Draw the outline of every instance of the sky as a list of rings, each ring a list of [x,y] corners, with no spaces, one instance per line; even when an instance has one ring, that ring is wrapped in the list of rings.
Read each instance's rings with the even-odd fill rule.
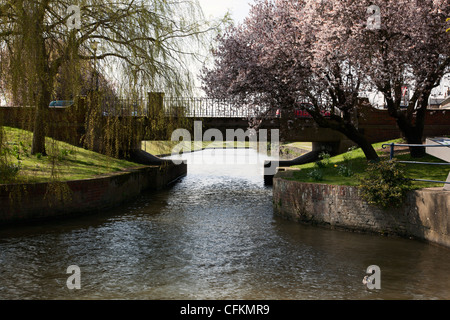
[[[212,17],[215,18],[222,17],[229,11],[236,23],[242,22],[247,15],[250,7],[249,3],[253,3],[253,0],[198,0],[203,9],[206,18]]]
[[[249,12],[250,6],[254,0],[197,0],[201,6],[206,19],[211,20],[223,18],[228,11],[230,13],[232,18],[236,24],[242,23],[247,16]],[[197,90],[199,91],[194,93],[202,97],[204,93],[200,88],[201,84],[198,78],[195,78]],[[196,76],[200,73],[202,66],[194,67],[193,71]]]

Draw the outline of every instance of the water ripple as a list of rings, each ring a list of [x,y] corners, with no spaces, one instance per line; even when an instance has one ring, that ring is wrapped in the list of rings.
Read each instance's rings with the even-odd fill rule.
[[[265,186],[261,175],[255,174],[258,170],[244,170],[235,166],[190,166],[189,175],[169,190],[145,194],[133,203],[101,214],[31,227],[23,227],[0,231],[0,299],[284,299],[378,299],[448,299],[450,283],[447,273],[450,267],[450,256],[448,250],[413,241],[347,233],[305,226],[279,219],[273,216],[271,189]],[[382,290],[374,293],[362,285],[365,269],[372,264],[380,265],[382,272]],[[66,286],[68,265],[77,265],[81,268],[82,290],[69,291]],[[227,150],[241,155],[250,151],[238,150]]]

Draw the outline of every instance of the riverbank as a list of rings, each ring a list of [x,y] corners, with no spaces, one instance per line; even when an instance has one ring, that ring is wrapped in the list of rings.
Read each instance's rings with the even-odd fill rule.
[[[177,146],[183,153],[188,153],[187,149],[192,151],[189,152],[195,152],[202,151],[206,149],[223,148],[245,148],[247,149],[255,147],[248,141],[236,141],[232,142],[212,141],[214,142],[207,141],[203,141],[199,143],[192,141],[185,145],[177,141],[142,141],[141,148],[142,150],[158,157],[167,157],[172,155],[173,149]],[[294,143],[289,142],[280,144],[279,158],[283,160],[290,160],[303,155],[311,151],[312,149],[312,143],[298,142]]]
[[[0,185],[0,225],[7,225],[15,223],[28,223],[33,221],[101,212],[115,207],[132,200],[139,196],[143,191],[163,189],[187,174],[187,164],[175,165],[170,162],[162,166],[149,166],[132,168],[119,172],[107,174],[89,179],[67,181],[36,183],[10,184]]]
[[[361,148],[351,148],[345,153],[334,156],[323,157],[317,161],[306,164],[293,166],[294,169],[299,169],[292,172],[292,180],[309,183],[319,183],[331,185],[336,185],[359,186],[361,178],[367,177],[368,170],[368,162]],[[396,160],[409,162],[411,163],[400,165],[407,179],[420,179],[432,181],[446,181],[449,171],[441,166],[433,165],[427,165],[412,163],[418,160],[412,158],[407,148],[403,148],[397,147],[394,155]],[[386,144],[397,143],[406,143],[401,139],[387,141],[373,144],[373,147],[381,159],[389,159],[389,148],[383,149],[382,146]],[[410,186],[411,190],[415,190],[429,188],[442,187],[443,183],[419,181],[415,181]],[[420,158],[420,162],[441,163],[442,160],[430,155]]]
[[[0,225],[7,225],[17,223],[27,223],[39,220],[93,213],[112,208],[132,200],[147,190],[159,190],[168,186],[174,181],[187,174],[187,166],[183,164],[178,166],[170,162],[166,162],[161,165],[145,166],[129,161],[108,156],[46,137],[46,144],[47,154],[31,155],[32,132],[9,127],[1,127],[0,151],[2,155],[0,173]]]
[[[21,223],[67,216],[73,216],[100,212],[113,208],[136,198],[144,191],[159,190],[169,186],[180,178],[187,174],[187,168],[186,164],[176,165],[169,163],[163,166],[148,166],[134,168],[89,179],[58,182],[53,182],[0,185],[0,225],[7,225],[15,223]]]
[[[431,188],[409,191],[404,204],[399,208],[393,208],[383,209],[369,205],[362,199],[356,186],[333,185],[316,183],[310,183],[291,180],[293,175],[299,170],[292,169],[285,171],[280,171],[274,176],[273,191],[273,201],[274,211],[276,215],[292,221],[348,231],[369,233],[414,238],[450,248],[450,192],[445,191],[441,188]]]

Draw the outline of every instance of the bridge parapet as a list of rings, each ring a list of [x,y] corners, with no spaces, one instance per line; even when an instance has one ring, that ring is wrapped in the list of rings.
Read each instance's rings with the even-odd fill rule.
[[[269,108],[260,107],[256,108],[243,106],[236,103],[229,99],[220,99],[200,97],[199,98],[179,97],[165,97],[163,107],[167,115],[176,116],[182,116],[192,118],[254,118],[270,112]]]
[[[138,130],[148,132],[150,119],[157,122],[163,114],[187,117],[190,121],[179,121],[187,126],[193,125],[194,120],[203,121],[203,130],[216,129],[222,131],[224,138],[228,129],[240,129],[247,130],[250,125],[249,120],[265,113],[266,117],[260,119],[259,128],[269,130],[280,129],[280,138],[284,141],[297,141],[338,144],[342,146],[348,139],[340,133],[330,129],[318,127],[312,119],[303,113],[293,114],[291,119],[277,117],[276,110],[253,109],[237,106],[229,101],[225,100],[202,98],[177,98],[165,97],[163,93],[149,93],[148,98],[137,101],[127,100],[115,105],[111,103],[106,105],[112,107],[103,111],[98,115],[100,123],[106,122],[111,117],[119,117],[123,124],[135,128],[129,131],[146,139],[143,133]],[[89,109],[81,99],[79,103],[67,108],[49,108],[49,135],[74,144],[79,144],[82,136],[87,132],[86,124],[90,117],[86,110]],[[359,112],[356,121],[358,128],[371,143],[385,141],[401,137],[402,135],[393,118],[389,116],[388,111],[368,108]],[[427,111],[424,137],[436,137],[450,134],[450,110],[431,109]],[[32,130],[34,115],[34,108],[0,108],[0,116],[1,124]],[[153,135],[152,139],[159,139]],[[159,138],[166,140],[166,136]],[[183,129],[192,130],[187,127]]]

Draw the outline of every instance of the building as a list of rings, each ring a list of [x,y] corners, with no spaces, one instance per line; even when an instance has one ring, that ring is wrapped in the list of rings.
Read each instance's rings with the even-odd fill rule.
[[[442,103],[447,99],[443,98],[430,98],[429,103],[429,107],[427,108],[433,109],[437,109],[441,108]]]
[[[440,108],[441,109],[450,109],[450,96],[449,96],[441,103]]]

